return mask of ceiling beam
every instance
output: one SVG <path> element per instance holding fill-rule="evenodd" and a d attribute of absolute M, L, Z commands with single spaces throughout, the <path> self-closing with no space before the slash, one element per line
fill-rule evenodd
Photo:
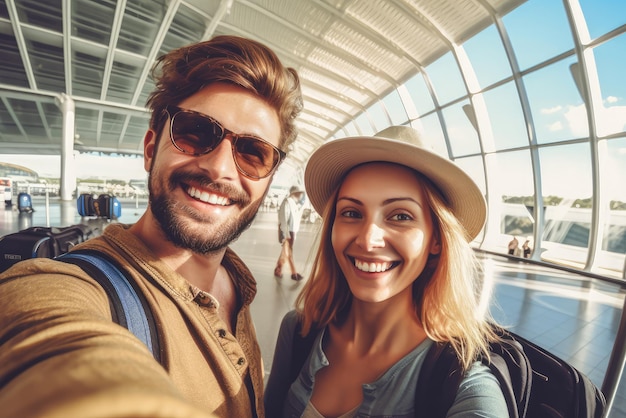
<path fill-rule="evenodd" d="M 156 36 L 146 60 L 144 67 L 138 81 L 136 89 L 131 100 L 131 105 L 136 105 L 142 92 L 144 85 L 159 54 L 160 48 L 171 26 L 173 20 L 181 3 L 181 0 L 172 0 L 169 5 L 162 22 L 160 25 Z"/>
<path fill-rule="evenodd" d="M 65 91 L 60 93 L 65 93 L 71 97 L 72 95 L 72 82 L 73 78 L 72 73 L 72 40 L 71 17 L 71 0 L 62 0 L 62 9 L 63 31 L 63 43 L 64 65 Z"/>
<path fill-rule="evenodd" d="M 30 60 L 28 50 L 23 33 L 21 29 L 21 26 L 14 0 L 6 0 L 6 4 L 15 38 L 28 82 L 31 89 L 35 90 L 37 89 L 37 85 L 36 81 Z"/>

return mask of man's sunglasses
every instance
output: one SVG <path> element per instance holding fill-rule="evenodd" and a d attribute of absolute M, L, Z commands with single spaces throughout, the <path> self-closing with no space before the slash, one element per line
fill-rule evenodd
<path fill-rule="evenodd" d="M 269 176 L 286 156 L 284 152 L 265 140 L 251 135 L 239 135 L 225 128 L 217 121 L 209 116 L 195 111 L 182 109 L 174 106 L 167 106 L 165 110 L 170 118 L 170 137 L 173 144 L 179 151 L 196 156 L 204 155 L 212 151 L 227 137 L 231 138 L 233 157 L 237 168 L 241 174 L 252 179 L 261 179 Z"/>

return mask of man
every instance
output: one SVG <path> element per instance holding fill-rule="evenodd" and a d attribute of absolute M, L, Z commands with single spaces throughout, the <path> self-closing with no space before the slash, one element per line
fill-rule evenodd
<path fill-rule="evenodd" d="M 98 251 L 115 260 L 134 281 L 147 300 L 156 322 L 162 352 L 160 365 L 145 346 L 127 330 L 112 321 L 108 298 L 98 284 L 79 267 L 44 258 L 21 262 L 0 277 L 0 416 L 22 417 L 45 416 L 73 417 L 112 416 L 185 417 L 195 416 L 263 417 L 263 363 L 249 310 L 257 286 L 245 264 L 227 247 L 252 221 L 267 192 L 271 179 L 297 132 L 293 122 L 303 106 L 297 72 L 282 66 L 276 55 L 262 44 L 243 38 L 222 36 L 170 52 L 158 59 L 153 72 L 157 85 L 147 102 L 153 114 L 144 141 L 144 164 L 149 173 L 149 207 L 133 226 L 114 224 L 107 227 L 103 235 L 76 247 Z"/>
<path fill-rule="evenodd" d="M 289 264 L 291 272 L 291 280 L 300 281 L 303 277 L 297 270 L 293 256 L 293 247 L 297 233 L 299 229 L 302 213 L 302 208 L 301 203 L 304 197 L 304 192 L 299 186 L 292 186 L 281 204 L 278 212 L 279 222 L 279 240 L 281 244 L 281 251 L 273 274 L 278 278 L 282 278 L 282 267 L 285 262 Z"/>

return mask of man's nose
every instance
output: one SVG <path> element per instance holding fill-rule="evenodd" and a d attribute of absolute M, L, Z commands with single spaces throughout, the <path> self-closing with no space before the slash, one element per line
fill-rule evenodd
<path fill-rule="evenodd" d="M 210 174 L 210 178 L 216 180 L 222 178 L 234 179 L 237 178 L 239 173 L 234 158 L 235 158 L 232 147 L 233 146 L 232 141 L 233 139 L 228 136 L 219 143 L 217 147 L 207 154 L 197 157 L 203 159 L 200 165 L 204 167 Z"/>

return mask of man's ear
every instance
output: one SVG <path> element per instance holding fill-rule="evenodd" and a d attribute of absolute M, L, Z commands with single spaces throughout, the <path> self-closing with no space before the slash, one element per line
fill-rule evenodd
<path fill-rule="evenodd" d="M 152 164 L 152 161 L 156 152 L 156 134 L 154 130 L 148 129 L 145 134 L 144 139 L 144 169 L 149 172 Z"/>

